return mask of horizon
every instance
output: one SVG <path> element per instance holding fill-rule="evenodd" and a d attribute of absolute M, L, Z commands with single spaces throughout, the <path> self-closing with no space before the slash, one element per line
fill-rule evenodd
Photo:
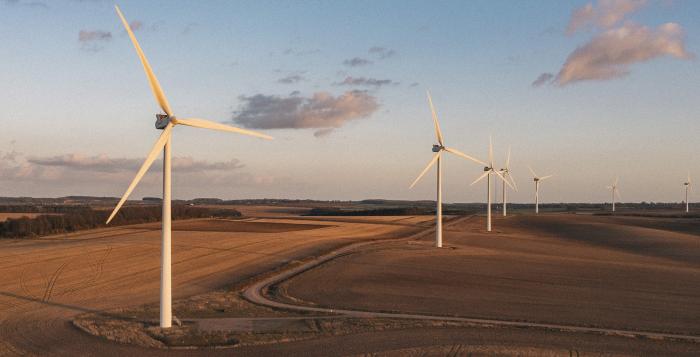
<path fill-rule="evenodd" d="M 507 193 L 512 203 L 530 204 L 534 194 L 528 164 L 540 175 L 556 175 L 541 186 L 542 203 L 605 203 L 610 193 L 605 187 L 619 175 L 622 203 L 651 202 L 682 203 L 686 174 L 697 177 L 696 141 L 698 102 L 694 96 L 700 84 L 696 57 L 700 50 L 700 26 L 695 19 L 700 2 L 628 1 L 632 8 L 607 8 L 597 1 L 520 3 L 506 2 L 410 2 L 410 6 L 396 7 L 390 2 L 295 4 L 268 1 L 253 4 L 121 1 L 119 5 L 132 26 L 175 112 L 257 130 L 276 137 L 272 143 L 202 130 L 174 130 L 173 198 L 211 197 L 340 200 L 384 199 L 434 201 L 434 169 L 411 191 L 407 187 L 431 158 L 430 147 L 435 141 L 425 90 L 431 91 L 447 144 L 485 161 L 489 135 L 494 134 L 496 166 L 503 162 L 508 145 L 513 146 L 513 173 L 520 190 Z M 8 35 L 2 53 L 7 70 L 0 73 L 0 86 L 7 95 L 0 98 L 0 118 L 4 134 L 0 141 L 0 197 L 121 196 L 158 134 L 152 126 L 158 111 L 139 62 L 110 2 L 54 2 L 0 0 L 0 30 Z M 445 162 L 443 195 L 446 203 L 485 202 L 485 184 L 468 186 L 482 171 L 480 166 L 452 157 Z M 160 171 L 157 161 L 132 196 L 160 196 Z M 605 54 L 619 55 L 616 63 L 590 64 Z M 614 51 L 621 46 L 633 54 L 627 58 Z M 314 111 L 320 107 L 335 114 L 325 117 Z"/>

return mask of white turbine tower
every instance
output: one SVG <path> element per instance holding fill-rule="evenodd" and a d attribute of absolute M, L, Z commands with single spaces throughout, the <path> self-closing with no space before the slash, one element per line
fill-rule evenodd
<path fill-rule="evenodd" d="M 432 99 L 429 92 L 427 92 L 428 100 L 434 124 L 435 132 L 438 143 L 433 145 L 432 150 L 435 154 L 428 164 L 413 182 L 410 186 L 411 189 L 425 174 L 433 165 L 437 163 L 437 185 L 436 189 L 437 193 L 436 206 L 436 247 L 442 247 L 442 194 L 441 187 L 442 183 L 441 160 L 442 162 L 441 156 L 443 151 L 450 153 L 483 165 L 487 165 L 482 161 L 465 154 L 455 149 L 445 146 L 439 124 L 437 115 L 433 105 Z"/>
<path fill-rule="evenodd" d="M 689 211 L 689 200 L 688 202 L 689 195 L 689 191 L 691 184 L 691 180 L 689 172 L 688 173 L 688 174 L 686 182 L 684 182 L 685 190 L 685 203 L 686 207 L 685 210 L 687 214 Z"/>
<path fill-rule="evenodd" d="M 158 103 L 165 114 L 156 114 L 156 129 L 163 130 L 133 180 L 107 220 L 107 224 L 112 220 L 156 158 L 159 152 L 163 149 L 163 179 L 162 224 L 162 239 L 160 317 L 160 327 L 165 328 L 171 327 L 172 319 L 171 272 L 171 137 L 173 127 L 178 124 L 195 127 L 231 132 L 267 139 L 273 139 L 263 134 L 197 118 L 180 119 L 174 116 L 168 102 L 152 69 L 130 27 L 119 8 L 115 6 L 117 12 L 136 50 L 138 56 L 142 64 L 152 91 Z"/>
<path fill-rule="evenodd" d="M 539 187 L 540 181 L 542 181 L 546 179 L 550 178 L 554 175 L 549 175 L 541 177 L 538 176 L 531 167 L 528 167 L 528 168 L 533 176 L 533 179 L 535 183 L 535 213 L 538 214 L 539 212 Z"/>
<path fill-rule="evenodd" d="M 503 182 L 513 189 L 514 188 L 503 176 L 500 172 L 494 169 L 493 160 L 493 153 L 492 140 L 489 136 L 489 163 L 484 165 L 484 173 L 471 183 L 472 186 L 486 177 L 487 179 L 487 230 L 489 233 L 492 229 L 491 218 L 492 217 L 491 212 L 492 197 L 491 192 L 491 174 L 495 174 L 501 178 Z"/>
<path fill-rule="evenodd" d="M 612 206 L 612 212 L 615 212 L 615 208 L 616 198 L 620 199 L 621 197 L 619 193 L 618 183 L 619 181 L 619 177 L 617 177 L 614 182 L 614 183 L 609 186 L 606 187 L 611 190 Z"/>
<path fill-rule="evenodd" d="M 512 184 L 515 191 L 517 191 L 517 185 L 513 178 L 510 169 L 510 165 L 511 149 L 509 146 L 505 167 L 500 170 L 503 177 L 502 184 L 502 205 L 503 203 L 502 212 L 504 217 L 507 216 L 507 198 L 506 179 L 510 179 L 511 184 Z"/>

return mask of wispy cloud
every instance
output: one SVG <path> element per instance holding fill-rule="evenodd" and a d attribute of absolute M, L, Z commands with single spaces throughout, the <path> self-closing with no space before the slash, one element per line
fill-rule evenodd
<path fill-rule="evenodd" d="M 334 83 L 334 85 L 364 86 L 368 86 L 379 87 L 387 85 L 398 85 L 398 83 L 392 80 L 388 79 L 380 79 L 361 77 L 357 77 L 347 76 L 343 81 Z"/>
<path fill-rule="evenodd" d="M 78 36 L 78 41 L 81 45 L 82 49 L 92 51 L 97 51 L 102 49 L 104 43 L 109 42 L 112 38 L 112 33 L 107 31 L 95 30 L 80 30 Z"/>
<path fill-rule="evenodd" d="M 572 52 L 556 76 L 543 73 L 532 85 L 541 85 L 549 80 L 553 83 L 562 86 L 584 80 L 606 80 L 626 76 L 630 71 L 632 64 L 648 61 L 659 57 L 668 56 L 680 59 L 689 59 L 694 56 L 685 49 L 682 27 L 675 23 L 666 23 L 655 29 L 631 23 L 627 23 L 621 27 L 605 31 L 595 36 L 587 43 Z"/>
<path fill-rule="evenodd" d="M 41 8 L 45 9 L 49 7 L 48 6 L 45 2 L 39 1 L 31 1 L 11 0 L 0 0 L 0 2 L 9 6 L 20 6 L 24 7 Z"/>
<path fill-rule="evenodd" d="M 380 59 L 386 59 L 392 57 L 396 55 L 396 51 L 385 47 L 375 46 L 376 47 L 371 47 L 368 51 L 369 54 L 374 56 Z"/>
<path fill-rule="evenodd" d="M 627 15 L 636 11 L 646 5 L 647 0 L 598 0 L 597 4 L 588 3 L 582 7 L 575 10 L 572 14 L 566 32 L 570 35 L 581 29 L 594 27 L 592 28 L 608 29 L 620 23 Z"/>
<path fill-rule="evenodd" d="M 318 129 L 314 135 L 319 136 L 330 133 L 333 129 L 341 127 L 348 121 L 366 118 L 372 115 L 379 107 L 375 97 L 363 91 L 348 91 L 341 95 L 335 96 L 326 92 L 319 92 L 308 98 L 297 95 L 285 97 L 259 94 L 251 96 L 242 96 L 238 98 L 243 102 L 240 109 L 234 113 L 233 122 L 248 128 L 265 129 L 292 128 L 297 129 L 303 129 L 307 128 Z"/>
<path fill-rule="evenodd" d="M 359 57 L 355 57 L 353 58 L 344 60 L 342 63 L 346 66 L 352 67 L 356 67 L 365 66 L 373 63 L 373 62 L 367 59 Z"/>
<path fill-rule="evenodd" d="M 297 83 L 305 79 L 304 78 L 303 76 L 299 74 L 292 74 L 281 78 L 277 80 L 278 83 L 287 84 L 292 84 Z"/>
<path fill-rule="evenodd" d="M 62 155 L 45 157 L 27 157 L 26 162 L 30 164 L 45 167 L 56 167 L 74 170 L 97 172 L 108 172 L 135 171 L 142 163 L 143 159 L 139 158 L 117 158 L 104 155 L 88 156 L 77 154 L 66 154 Z M 184 172 L 197 171 L 226 170 L 238 169 L 244 166 L 236 159 L 224 162 L 211 162 L 203 160 L 196 160 L 190 157 L 174 157 L 172 163 L 173 170 Z M 155 162 L 151 169 L 158 169 L 162 168 L 160 162 Z"/>
<path fill-rule="evenodd" d="M 318 53 L 321 51 L 318 49 L 301 49 L 287 48 L 281 52 L 283 53 L 281 54 L 286 55 L 302 56 L 309 55 Z"/>
<path fill-rule="evenodd" d="M 534 87 L 539 87 L 545 84 L 550 83 L 555 76 L 551 73 L 543 73 L 534 81 L 530 84 Z"/>

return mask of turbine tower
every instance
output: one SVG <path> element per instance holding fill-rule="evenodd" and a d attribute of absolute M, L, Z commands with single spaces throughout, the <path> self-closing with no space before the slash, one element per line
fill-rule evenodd
<path fill-rule="evenodd" d="M 686 182 L 684 182 L 685 190 L 685 205 L 686 207 L 685 210 L 687 214 L 689 211 L 689 200 L 688 202 L 689 191 L 691 184 L 691 180 L 689 172 L 688 173 L 688 174 Z"/>
<path fill-rule="evenodd" d="M 533 176 L 533 179 L 535 183 L 535 213 L 538 214 L 539 212 L 539 187 L 540 181 L 542 181 L 546 179 L 550 178 L 554 175 L 549 175 L 541 177 L 538 176 L 531 167 L 528 167 L 528 168 Z"/>
<path fill-rule="evenodd" d="M 511 149 L 509 146 L 505 167 L 500 170 L 500 171 L 504 179 L 502 181 L 502 211 L 504 217 L 507 216 L 507 198 L 506 179 L 510 179 L 510 182 L 513 186 L 515 191 L 517 192 L 517 185 L 513 178 L 510 169 L 510 165 Z"/>
<path fill-rule="evenodd" d="M 432 166 L 437 163 L 437 181 L 436 190 L 437 194 L 436 203 L 436 247 L 442 247 L 442 177 L 441 156 L 443 151 L 459 156 L 465 159 L 473 161 L 480 164 L 485 165 L 485 163 L 462 152 L 444 145 L 443 137 L 441 132 L 437 115 L 431 97 L 430 92 L 427 92 L 427 96 L 433 120 L 436 138 L 438 143 L 433 145 L 432 150 L 435 154 L 428 164 L 408 188 L 413 188 L 415 184 L 419 181 Z"/>
<path fill-rule="evenodd" d="M 194 118 L 181 119 L 174 116 L 169 104 L 162 89 L 128 23 L 118 7 L 114 6 L 134 46 L 145 72 L 152 91 L 160 107 L 166 114 L 156 114 L 155 128 L 163 131 L 153 146 L 133 180 L 107 220 L 106 224 L 110 223 L 136 186 L 155 160 L 161 150 L 163 150 L 163 181 L 161 267 L 160 324 L 161 328 L 169 328 L 172 324 L 171 266 L 171 139 L 173 127 L 179 124 L 189 126 L 230 132 L 267 139 L 272 139 L 270 136 L 206 120 Z"/>
<path fill-rule="evenodd" d="M 615 212 L 615 201 L 616 197 L 621 198 L 618 187 L 619 177 L 617 177 L 614 182 L 614 183 L 609 186 L 606 187 L 611 190 L 612 206 L 612 212 Z"/>
<path fill-rule="evenodd" d="M 489 163 L 484 165 L 484 173 L 471 183 L 472 186 L 486 177 L 487 179 L 487 230 L 489 233 L 492 229 L 491 208 L 492 201 L 491 192 L 491 174 L 495 174 L 501 178 L 503 182 L 513 189 L 514 188 L 504 177 L 499 171 L 494 169 L 493 160 L 493 154 L 492 139 L 493 138 L 489 137 Z"/>

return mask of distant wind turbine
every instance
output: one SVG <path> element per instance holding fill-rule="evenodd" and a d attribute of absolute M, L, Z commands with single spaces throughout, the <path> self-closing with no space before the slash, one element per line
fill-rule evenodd
<path fill-rule="evenodd" d="M 118 7 L 114 6 L 135 48 L 144 69 L 152 91 L 158 103 L 165 114 L 156 114 L 156 129 L 163 130 L 133 180 L 107 220 L 107 224 L 113 219 L 128 197 L 155 160 L 159 152 L 163 149 L 163 179 L 162 224 L 162 242 L 160 316 L 160 327 L 169 328 L 172 324 L 171 268 L 171 139 L 173 127 L 179 124 L 189 126 L 230 132 L 267 139 L 272 139 L 271 137 L 263 134 L 197 118 L 180 119 L 174 116 L 163 91 L 128 23 Z"/>
<path fill-rule="evenodd" d="M 510 170 L 510 165 L 511 149 L 509 146 L 507 157 L 505 164 L 505 167 L 500 170 L 503 177 L 502 184 L 502 205 L 503 203 L 502 212 L 504 217 L 507 216 L 507 198 L 506 179 L 510 179 L 511 184 L 512 184 L 515 191 L 517 191 L 517 185 L 514 179 Z"/>
<path fill-rule="evenodd" d="M 691 180 L 689 172 L 688 173 L 688 174 L 686 182 L 684 182 L 685 190 L 685 199 L 686 208 L 685 210 L 687 214 L 689 211 L 689 203 L 688 199 L 689 195 L 689 191 L 691 184 Z"/>
<path fill-rule="evenodd" d="M 494 169 L 493 160 L 493 152 L 492 139 L 493 138 L 489 137 L 489 164 L 484 164 L 484 173 L 471 183 L 472 186 L 487 177 L 487 230 L 489 233 L 492 229 L 491 208 L 492 201 L 491 192 L 491 174 L 494 174 L 500 177 L 503 181 L 506 184 L 513 189 L 514 188 L 504 177 L 499 171 Z"/>
<path fill-rule="evenodd" d="M 615 212 L 615 208 L 616 198 L 621 199 L 621 197 L 619 193 L 618 183 L 619 181 L 619 177 L 617 177 L 612 185 L 606 187 L 611 190 L 612 206 L 612 212 Z"/>
<path fill-rule="evenodd" d="M 534 170 L 530 167 L 528 167 L 528 168 L 533 176 L 533 179 L 535 183 L 535 213 L 538 214 L 539 212 L 539 186 L 540 182 L 544 180 L 552 177 L 554 175 L 549 175 L 541 177 L 536 174 Z"/>
<path fill-rule="evenodd" d="M 483 165 L 487 165 L 483 161 L 479 160 L 450 147 L 445 147 L 437 116 L 431 97 L 430 92 L 427 92 L 428 100 L 433 120 L 436 137 L 438 144 L 433 145 L 432 150 L 435 154 L 428 164 L 413 182 L 410 186 L 411 189 L 425 174 L 433 165 L 437 163 L 437 180 L 436 227 L 436 247 L 442 247 L 442 194 L 441 187 L 442 183 L 441 162 L 441 156 L 443 151 L 459 156 L 465 159 L 470 160 Z"/>

